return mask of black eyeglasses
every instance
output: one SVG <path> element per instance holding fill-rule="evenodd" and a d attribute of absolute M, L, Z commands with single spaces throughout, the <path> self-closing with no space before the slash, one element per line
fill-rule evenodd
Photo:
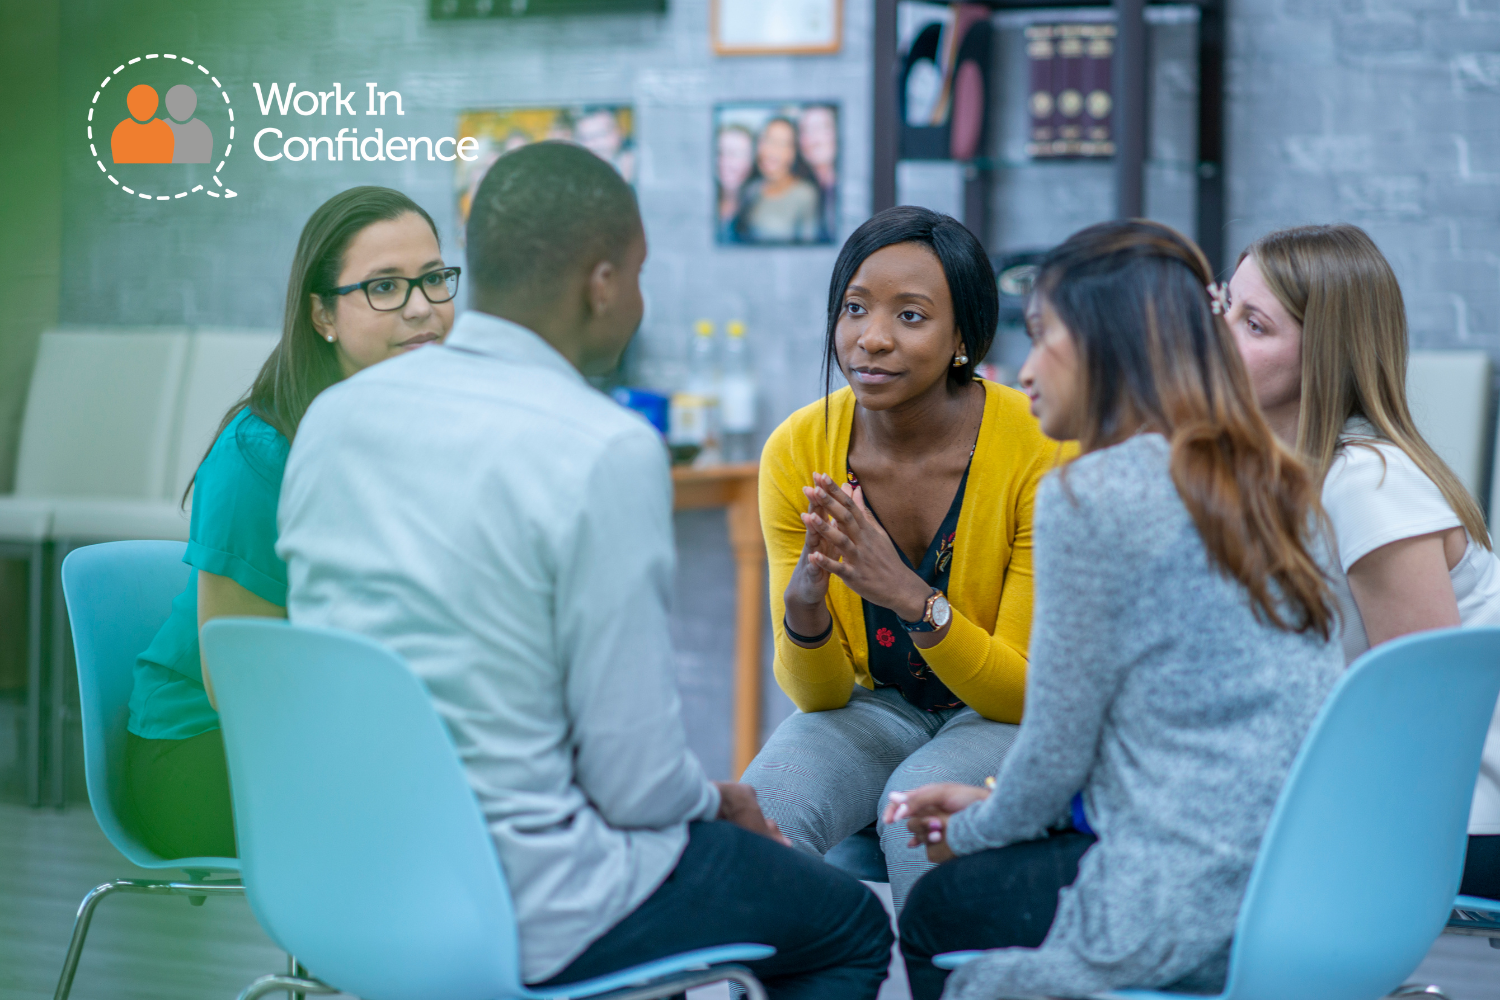
<path fill-rule="evenodd" d="M 362 289 L 371 308 L 377 311 L 396 311 L 404 308 L 408 302 L 413 288 L 418 287 L 430 303 L 438 304 L 450 301 L 456 296 L 461 268 L 457 267 L 447 267 L 412 278 L 401 276 L 390 276 L 377 278 L 332 289 L 326 294 L 343 295 Z"/>

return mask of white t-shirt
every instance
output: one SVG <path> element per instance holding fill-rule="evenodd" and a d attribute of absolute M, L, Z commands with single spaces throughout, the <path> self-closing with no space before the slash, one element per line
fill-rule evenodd
<path fill-rule="evenodd" d="M 1347 580 L 1348 569 L 1362 557 L 1391 542 L 1461 526 L 1461 522 L 1435 485 L 1398 446 L 1377 438 L 1372 426 L 1361 418 L 1352 418 L 1345 427 L 1340 446 L 1323 485 L 1322 503 L 1333 525 L 1339 557 L 1331 572 L 1340 618 L 1340 634 L 1346 659 L 1350 663 L 1369 648 L 1365 627 Z M 1500 624 L 1500 557 L 1470 539 L 1461 560 L 1449 571 L 1462 627 Z M 1487 736 L 1471 809 L 1469 834 L 1500 835 L 1500 713 L 1498 709 Z"/>

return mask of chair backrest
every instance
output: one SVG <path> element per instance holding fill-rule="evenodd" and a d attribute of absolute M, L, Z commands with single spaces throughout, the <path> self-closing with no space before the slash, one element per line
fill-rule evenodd
<path fill-rule="evenodd" d="M 15 492 L 19 495 L 165 499 L 171 437 L 190 337 L 185 329 L 68 329 L 43 333 L 28 393 L 16 467 Z"/>
<path fill-rule="evenodd" d="M 279 338 L 277 331 L 266 330 L 199 328 L 193 331 L 173 439 L 168 489 L 169 500 L 181 497 L 210 445 L 226 412 L 248 389 Z"/>
<path fill-rule="evenodd" d="M 192 570 L 182 560 L 186 545 L 170 541 L 123 541 L 86 546 L 72 551 L 63 562 L 62 581 L 77 659 L 87 789 L 93 812 L 106 837 L 130 862 L 145 868 L 189 868 L 208 871 L 237 870 L 236 861 L 222 858 L 164 859 L 145 846 L 124 824 L 124 761 L 128 705 L 137 655 L 147 648 L 170 613 L 173 600 L 187 585 Z"/>
<path fill-rule="evenodd" d="M 1343 675 L 1317 718 L 1294 763 L 1263 840 L 1240 913 L 1231 957 L 1227 999 L 1362 1000 L 1386 995 L 1416 968 L 1446 923 L 1460 880 L 1471 800 L 1484 740 L 1500 691 L 1500 628 L 1472 628 L 1423 633 L 1388 642 L 1365 654 Z"/>
<path fill-rule="evenodd" d="M 1458 477 L 1477 502 L 1482 502 L 1490 419 L 1491 360 L 1486 352 L 1467 350 L 1411 351 L 1407 374 L 1407 394 L 1414 421 L 1423 437 Z"/>
<path fill-rule="evenodd" d="M 520 995 L 517 936 L 511 900 L 495 847 L 453 744 L 424 686 L 397 654 L 362 636 L 262 619 L 217 619 L 203 627 L 202 647 L 217 693 L 231 781 L 237 840 L 249 902 L 266 934 L 320 977 L 344 991 L 375 1000 L 423 997 L 488 1000 Z"/>

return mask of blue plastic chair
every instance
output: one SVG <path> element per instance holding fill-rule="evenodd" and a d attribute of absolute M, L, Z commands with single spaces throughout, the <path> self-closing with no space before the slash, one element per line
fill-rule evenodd
<path fill-rule="evenodd" d="M 750 971 L 734 963 L 770 957 L 775 949 L 759 944 L 734 944 L 694 951 L 564 987 L 531 990 L 521 983 L 515 914 L 496 848 L 455 750 L 424 686 L 395 653 L 362 636 L 265 620 L 225 618 L 206 623 L 201 638 L 219 702 L 235 812 L 237 842 L 251 908 L 268 936 L 301 959 L 318 979 L 268 975 L 245 988 L 241 1000 L 280 990 L 320 993 L 345 992 L 377 1000 L 511 1000 L 591 996 L 632 987 L 618 996 L 645 1000 L 724 980 L 742 984 L 753 1000 L 764 1000 L 764 991 Z"/>
<path fill-rule="evenodd" d="M 191 570 L 182 561 L 185 544 L 166 541 L 123 541 L 82 547 L 71 552 L 63 562 L 61 575 L 77 658 L 86 782 L 92 811 L 106 837 L 133 865 L 149 869 L 180 869 L 187 873 L 187 881 L 119 879 L 96 886 L 82 901 L 55 996 L 56 1000 L 67 1000 L 94 910 L 105 897 L 117 892 L 185 895 L 197 906 L 209 895 L 242 895 L 238 860 L 228 857 L 163 858 L 144 845 L 120 819 L 124 804 L 123 772 L 128 705 L 136 656 L 147 647 L 170 613 L 172 601 L 186 587 Z M 210 882 L 204 880 L 213 872 L 236 877 Z"/>
<path fill-rule="evenodd" d="M 1316 719 L 1292 767 L 1265 834 L 1238 918 L 1222 1000 L 1374 1000 L 1390 993 L 1416 968 L 1447 923 L 1462 873 L 1468 817 L 1484 739 L 1500 693 L 1500 628 L 1469 628 L 1420 633 L 1386 643 L 1360 657 L 1342 677 Z M 1181 994 L 1124 989 L 1108 995 L 1139 1000 L 1180 1000 Z M 984 952 L 954 952 L 933 959 L 942 968 L 956 968 Z"/>

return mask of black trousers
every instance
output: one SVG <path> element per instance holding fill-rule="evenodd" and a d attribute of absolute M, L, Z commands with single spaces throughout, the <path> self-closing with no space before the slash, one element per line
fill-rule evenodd
<path fill-rule="evenodd" d="M 165 858 L 208 857 L 237 857 L 228 773 L 221 731 L 216 729 L 185 739 L 146 739 L 127 732 L 125 760 L 125 784 L 128 812 L 126 820 L 149 848 Z"/>
<path fill-rule="evenodd" d="M 599 976 L 684 951 L 731 943 L 761 943 L 777 948 L 775 956 L 747 964 L 775 1000 L 874 1000 L 887 973 L 893 936 L 884 906 L 864 885 L 819 860 L 723 821 L 691 823 L 689 843 L 672 874 L 646 901 L 543 986 L 550 987 Z"/>
<path fill-rule="evenodd" d="M 1500 835 L 1470 835 L 1468 843 L 1460 890 L 1461 894 L 1490 899 L 1500 899 Z"/>
<path fill-rule="evenodd" d="M 1082 856 L 1096 841 L 1096 836 L 1070 831 L 958 858 L 929 871 L 916 883 L 900 918 L 900 940 L 913 1000 L 939 1000 L 948 972 L 931 964 L 932 956 L 950 951 L 1039 946 L 1046 937 L 1056 913 L 1059 890 L 1075 881 Z"/>

